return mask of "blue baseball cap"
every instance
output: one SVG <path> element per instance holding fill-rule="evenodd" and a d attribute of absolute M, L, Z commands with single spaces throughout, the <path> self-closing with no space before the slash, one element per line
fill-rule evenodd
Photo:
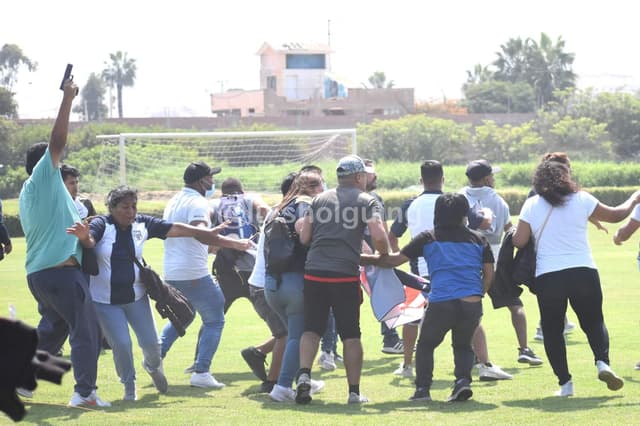
<path fill-rule="evenodd" d="M 339 177 L 347 176 L 359 173 L 365 173 L 366 171 L 365 165 L 362 159 L 355 155 L 350 155 L 344 157 L 339 160 L 338 165 L 336 169 L 337 175 Z"/>

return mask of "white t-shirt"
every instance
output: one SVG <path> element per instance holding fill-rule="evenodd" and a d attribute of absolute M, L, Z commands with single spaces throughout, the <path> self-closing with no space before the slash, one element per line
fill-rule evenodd
<path fill-rule="evenodd" d="M 434 229 L 434 221 L 435 203 L 437 199 L 441 194 L 437 193 L 426 193 L 420 195 L 412 201 L 407 210 L 407 224 L 412 238 L 425 231 Z M 418 257 L 418 274 L 423 277 L 429 275 L 428 268 L 423 256 Z"/>
<path fill-rule="evenodd" d="M 195 280 L 209 275 L 208 258 L 208 246 L 191 237 L 167 238 L 164 243 L 164 280 Z M 190 188 L 184 188 L 168 202 L 163 215 L 163 219 L 170 222 L 188 224 L 194 221 L 204 221 L 207 227 L 211 226 L 209 204 L 204 196 Z"/>
<path fill-rule="evenodd" d="M 636 221 L 640 222 L 640 204 L 639 204 L 635 206 L 630 217 L 632 219 Z"/>
<path fill-rule="evenodd" d="M 598 200 L 590 194 L 582 191 L 569 195 L 564 205 L 553 208 L 541 235 L 537 241 L 536 276 L 555 271 L 578 267 L 596 268 L 587 237 L 587 230 L 588 220 L 598 204 Z M 519 219 L 530 224 L 533 239 L 537 238 L 551 208 L 550 204 L 538 195 L 527 199 L 521 210 Z"/>
<path fill-rule="evenodd" d="M 261 228 L 257 245 L 255 263 L 251 274 L 248 279 L 248 283 L 256 287 L 264 288 L 266 279 L 266 264 L 264 254 L 264 246 L 265 242 L 264 231 L 264 224 Z M 266 217 L 264 223 L 267 223 L 270 220 L 272 211 Z"/>
<path fill-rule="evenodd" d="M 75 206 L 81 219 L 87 218 L 88 214 L 88 210 L 86 206 L 77 198 L 73 200 Z"/>

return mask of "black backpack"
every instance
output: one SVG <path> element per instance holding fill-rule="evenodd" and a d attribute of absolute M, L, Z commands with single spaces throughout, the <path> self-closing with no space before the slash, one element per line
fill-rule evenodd
<path fill-rule="evenodd" d="M 292 233 L 285 218 L 281 216 L 277 216 L 266 224 L 264 228 L 264 253 L 266 268 L 269 273 L 274 274 L 280 274 L 286 271 L 295 254 L 296 245 L 295 241 L 297 237 L 295 233 Z"/>

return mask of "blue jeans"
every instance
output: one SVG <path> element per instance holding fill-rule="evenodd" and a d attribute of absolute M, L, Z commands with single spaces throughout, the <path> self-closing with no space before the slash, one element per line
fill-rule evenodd
<path fill-rule="evenodd" d="M 291 388 L 296 373 L 299 368 L 300 339 L 304 329 L 304 297 L 303 293 L 304 281 L 303 272 L 287 272 L 282 274 L 280 283 L 270 274 L 266 274 L 265 291 L 265 297 L 268 303 L 287 325 L 288 331 L 285 350 L 283 357 L 281 370 L 276 384 L 284 387 Z"/>
<path fill-rule="evenodd" d="M 220 342 L 225 320 L 223 311 L 225 302 L 224 296 L 218 284 L 210 274 L 198 279 L 192 280 L 166 281 L 171 285 L 181 291 L 201 317 L 202 323 L 202 333 L 198 341 L 196 353 L 195 372 L 200 373 L 209 372 L 211 362 Z M 163 359 L 179 335 L 173 326 L 169 321 L 164 328 L 160 340 Z"/>
<path fill-rule="evenodd" d="M 132 348 L 132 342 L 129 330 L 129 323 L 134 332 L 144 357 L 143 365 L 147 371 L 157 371 L 161 366 L 162 360 L 160 354 L 160 347 L 148 296 L 146 295 L 137 301 L 126 304 L 116 305 L 94 302 L 96 313 L 104 335 L 112 350 L 117 373 L 122 384 L 130 384 L 135 382 L 135 371 Z"/>
<path fill-rule="evenodd" d="M 69 332 L 69 341 L 71 349 L 71 360 L 75 382 L 74 391 L 83 396 L 87 396 L 96 388 L 97 366 L 100 348 L 99 343 L 99 327 L 94 308 L 92 304 L 86 277 L 78 267 L 63 267 L 61 268 L 50 268 L 29 274 L 27 278 L 29 288 L 38 303 L 39 311 L 45 320 L 44 324 L 59 324 L 64 322 Z M 39 326 L 37 331 L 40 342 L 39 347 L 56 347 L 60 345 L 60 335 L 53 335 L 50 328 Z"/>

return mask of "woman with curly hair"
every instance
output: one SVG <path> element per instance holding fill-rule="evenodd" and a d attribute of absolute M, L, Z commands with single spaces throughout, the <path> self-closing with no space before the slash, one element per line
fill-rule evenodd
<path fill-rule="evenodd" d="M 587 192 L 581 191 L 572 179 L 568 165 L 562 162 L 544 160 L 536 169 L 533 185 L 537 195 L 529 198 L 522 207 L 516 232 L 513 237 L 513 244 L 522 249 L 532 237 L 536 245 L 536 273 L 535 290 L 540 311 L 545 351 L 560 385 L 557 396 L 573 396 L 573 385 L 569 371 L 563 334 L 565 313 L 569 302 L 577 315 L 581 328 L 586 334 L 594 356 L 599 379 L 605 382 L 610 390 L 619 390 L 624 383 L 609 366 L 609 339 L 602 312 L 602 293 L 598 271 L 593 259 L 587 237 L 587 225 L 590 219 L 612 223 L 619 222 L 626 218 L 640 201 L 640 191 L 635 192 L 627 201 L 615 207 L 611 207 L 600 202 Z"/>

